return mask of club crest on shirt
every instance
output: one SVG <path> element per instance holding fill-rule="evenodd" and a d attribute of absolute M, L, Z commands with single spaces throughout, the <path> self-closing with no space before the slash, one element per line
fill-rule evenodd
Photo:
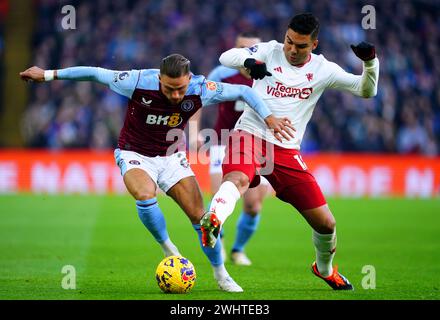
<path fill-rule="evenodd" d="M 192 110 L 193 110 L 194 106 L 194 102 L 191 100 L 184 100 L 181 104 L 181 109 L 186 112 L 188 112 Z"/>
<path fill-rule="evenodd" d="M 312 80 L 313 80 L 313 73 L 307 73 L 306 76 L 309 82 Z"/>

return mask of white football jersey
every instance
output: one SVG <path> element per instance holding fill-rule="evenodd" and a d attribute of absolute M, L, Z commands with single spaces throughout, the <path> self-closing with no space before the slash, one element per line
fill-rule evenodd
<path fill-rule="evenodd" d="M 233 48 L 223 53 L 219 60 L 224 66 L 234 68 L 243 67 L 245 59 L 250 58 L 266 62 L 267 70 L 273 75 L 254 81 L 253 88 L 262 98 L 275 117 L 288 117 L 296 130 L 295 137 L 288 141 L 284 139 L 281 144 L 272 134 L 267 131 L 267 127 L 263 119 L 249 107 L 245 107 L 244 112 L 237 122 L 235 128 L 249 132 L 281 147 L 299 150 L 307 124 L 311 117 L 316 103 L 326 88 L 331 88 L 345 90 L 362 97 L 371 97 L 376 95 L 379 70 L 379 60 L 376 58 L 368 62 L 364 62 L 362 75 L 356 75 L 346 72 L 338 65 L 325 59 L 323 55 L 312 54 L 304 65 L 296 67 L 288 62 L 283 51 L 283 44 L 275 41 L 260 43 L 250 48 Z"/>

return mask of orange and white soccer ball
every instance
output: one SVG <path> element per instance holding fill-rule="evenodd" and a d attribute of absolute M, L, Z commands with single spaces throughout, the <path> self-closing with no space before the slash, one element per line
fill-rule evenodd
<path fill-rule="evenodd" d="M 159 264 L 156 270 L 156 279 L 159 286 L 162 291 L 166 293 L 187 293 L 191 291 L 195 284 L 196 278 L 196 272 L 194 267 L 192 263 L 186 258 L 182 256 L 169 256 L 162 260 Z"/>

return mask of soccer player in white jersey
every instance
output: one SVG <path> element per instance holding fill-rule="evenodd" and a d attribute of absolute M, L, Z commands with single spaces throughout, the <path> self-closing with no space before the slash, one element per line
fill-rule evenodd
<path fill-rule="evenodd" d="M 115 160 L 121 171 L 126 188 L 136 201 L 139 218 L 160 245 L 166 256 L 181 255 L 169 237 L 164 217 L 156 197 L 157 187 L 161 189 L 177 203 L 189 218 L 199 238 L 200 245 L 204 242 L 199 222 L 204 213 L 203 201 L 199 186 L 183 151 L 179 150 L 184 129 L 189 118 L 200 108 L 225 101 L 243 99 L 261 115 L 269 127 L 289 138 L 284 128 L 291 125 L 284 120 L 274 117 L 256 93 L 249 86 L 233 85 L 206 80 L 204 76 L 194 75 L 190 72 L 190 61 L 179 54 L 172 54 L 161 61 L 160 69 L 149 69 L 125 71 L 117 71 L 93 67 L 74 67 L 56 70 L 44 70 L 35 66 L 20 73 L 21 79 L 41 82 L 57 80 L 92 81 L 108 86 L 112 90 L 128 98 L 125 121 L 118 140 L 118 146 L 115 150 Z M 229 292 L 243 292 L 242 288 L 231 278 L 226 269 L 221 254 L 221 243 L 217 246 L 210 248 L 201 245 L 213 268 L 215 278 L 220 289 Z"/>
<path fill-rule="evenodd" d="M 316 261 L 312 263 L 312 273 L 324 280 L 335 290 L 353 290 L 353 286 L 332 264 L 336 249 L 336 221 L 315 179 L 308 169 L 300 154 L 300 146 L 308 121 L 321 94 L 328 88 L 343 90 L 364 98 L 370 98 L 376 96 L 379 71 L 379 65 L 374 46 L 365 42 L 350 47 L 363 62 L 363 75 L 356 75 L 346 72 L 336 64 L 325 59 L 324 55 L 316 55 L 311 52 L 318 46 L 319 20 L 309 13 L 295 15 L 290 21 L 283 44 L 276 41 L 258 44 L 248 49 L 230 49 L 221 55 L 220 62 L 227 67 L 237 68 L 246 67 L 255 80 L 253 87 L 277 117 L 288 117 L 296 131 L 294 139 L 279 141 L 266 133 L 264 124 L 254 111 L 247 107 L 235 126 L 235 131 L 230 135 L 223 167 L 223 182 L 218 192 L 214 195 L 209 210 L 201 220 L 202 231 L 207 239 L 206 245 L 215 245 L 218 234 L 227 217 L 233 212 L 236 202 L 252 184 L 258 183 L 259 175 L 264 175 L 275 190 L 278 198 L 290 204 L 300 212 L 312 228 L 312 239 L 316 253 Z M 263 163 L 272 165 L 271 170 L 264 170 Z M 247 144 L 242 141 L 252 141 Z"/>

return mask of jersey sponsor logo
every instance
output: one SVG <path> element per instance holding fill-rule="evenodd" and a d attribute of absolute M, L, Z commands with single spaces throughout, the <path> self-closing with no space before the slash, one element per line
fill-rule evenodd
<path fill-rule="evenodd" d="M 146 120 L 146 124 L 157 125 L 163 125 L 171 127 L 176 127 L 180 125 L 182 123 L 183 119 L 180 115 L 180 113 L 173 113 L 171 116 L 167 115 L 167 116 L 151 114 L 148 114 Z"/>
<path fill-rule="evenodd" d="M 272 70 L 279 72 L 279 73 L 283 73 L 281 66 L 275 68 Z"/>
<path fill-rule="evenodd" d="M 130 159 L 129 164 L 136 165 L 140 165 L 140 162 L 137 160 L 131 160 Z"/>
<path fill-rule="evenodd" d="M 308 88 L 300 88 L 288 87 L 284 86 L 281 82 L 276 82 L 276 86 L 275 87 L 269 86 L 267 86 L 267 94 L 272 96 L 275 97 L 289 97 L 303 99 L 308 99 L 311 94 L 312 94 L 313 90 L 314 89 L 310 87 Z"/>
<path fill-rule="evenodd" d="M 306 76 L 308 81 L 311 82 L 309 81 L 313 80 L 313 73 L 307 73 Z"/>
<path fill-rule="evenodd" d="M 253 54 L 251 53 L 256 53 L 258 50 L 258 45 L 254 45 L 254 46 L 247 48 L 250 53 Z"/>
<path fill-rule="evenodd" d="M 191 100 L 184 100 L 181 104 L 181 109 L 186 112 L 188 112 L 192 110 L 193 110 L 194 106 L 194 102 Z"/>
<path fill-rule="evenodd" d="M 217 86 L 215 82 L 211 81 L 206 81 L 206 86 L 208 90 L 215 91 L 217 88 Z"/>

